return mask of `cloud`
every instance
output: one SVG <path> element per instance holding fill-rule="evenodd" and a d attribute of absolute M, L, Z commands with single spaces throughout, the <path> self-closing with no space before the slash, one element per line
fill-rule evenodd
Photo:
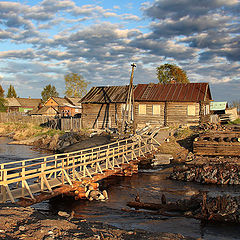
<path fill-rule="evenodd" d="M 64 73 L 75 72 L 82 74 L 86 80 L 91 82 L 91 86 L 102 85 L 119 85 L 128 83 L 131 69 L 130 64 L 134 61 L 137 65 L 134 81 L 138 83 L 157 82 L 155 71 L 156 67 L 167 62 L 177 64 L 185 70 L 192 82 L 211 82 L 213 87 L 220 89 L 221 83 L 230 88 L 240 82 L 240 65 L 239 61 L 240 43 L 240 3 L 236 0 L 206 0 L 202 1 L 196 0 L 152 0 L 138 4 L 142 13 L 132 4 L 125 5 L 120 2 L 111 8 L 107 8 L 100 2 L 96 4 L 83 4 L 79 1 L 69 0 L 44 0 L 30 5 L 25 2 L 0 2 L 0 57 L 1 61 L 0 70 L 4 77 L 4 84 L 16 82 L 20 92 L 26 94 L 29 89 L 38 95 L 42 86 L 52 82 L 60 89 L 64 86 Z M 19 88 L 25 84 L 24 91 Z"/>
<path fill-rule="evenodd" d="M 4 51 L 0 52 L 0 58 L 5 59 L 32 59 L 36 58 L 36 56 L 33 49 L 28 49 L 24 50 L 14 50 Z"/>

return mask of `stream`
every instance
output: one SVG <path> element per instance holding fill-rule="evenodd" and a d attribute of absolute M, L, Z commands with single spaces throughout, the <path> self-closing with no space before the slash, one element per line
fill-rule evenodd
<path fill-rule="evenodd" d="M 65 211 L 70 212 L 73 210 L 78 215 L 90 221 L 99 221 L 117 227 L 128 230 L 137 229 L 141 229 L 153 232 L 166 232 L 179 233 L 190 237 L 216 240 L 231 239 L 240 239 L 240 229 L 239 225 L 221 224 L 202 224 L 201 221 L 189 218 L 179 217 L 164 217 L 160 215 L 153 215 L 146 212 L 136 213 L 125 212 L 120 209 L 127 208 L 126 203 L 134 200 L 138 193 L 142 202 L 149 202 L 160 203 L 162 193 L 166 195 L 167 200 L 172 201 L 189 197 L 200 190 L 208 191 L 212 195 L 226 194 L 236 195 L 240 195 L 240 186 L 226 186 L 204 185 L 186 182 L 174 181 L 167 178 L 172 168 L 160 168 L 153 170 L 143 170 L 131 177 L 116 177 L 107 179 L 101 182 L 101 188 L 107 190 L 109 196 L 109 200 L 105 202 L 89 201 L 80 200 L 76 201 L 70 198 L 58 198 L 33 205 L 33 207 L 40 210 L 49 211 L 55 214 L 59 211 Z M 33 158 L 49 155 L 48 152 L 36 150 L 29 146 L 19 145 L 7 145 L 11 140 L 7 138 L 0 137 L 0 163 Z"/>

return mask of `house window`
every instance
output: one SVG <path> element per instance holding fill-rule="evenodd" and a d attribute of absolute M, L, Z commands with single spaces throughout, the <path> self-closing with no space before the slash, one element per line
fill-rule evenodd
<path fill-rule="evenodd" d="M 188 116 L 195 116 L 195 106 L 193 105 L 188 105 L 187 112 Z"/>
<path fill-rule="evenodd" d="M 139 112 L 138 110 L 139 115 L 146 115 L 146 104 L 139 104 Z"/>
<path fill-rule="evenodd" d="M 209 105 L 206 105 L 204 108 L 204 115 L 208 115 L 210 113 L 210 109 Z"/>
<path fill-rule="evenodd" d="M 154 104 L 152 107 L 152 111 L 153 115 L 160 115 L 160 105 Z"/>

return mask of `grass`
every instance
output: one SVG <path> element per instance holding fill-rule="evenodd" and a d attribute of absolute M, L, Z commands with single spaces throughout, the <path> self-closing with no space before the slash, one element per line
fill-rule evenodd
<path fill-rule="evenodd" d="M 60 135 L 64 134 L 64 131 L 63 131 L 52 129 L 41 127 L 39 125 L 35 125 L 31 123 L 0 123 L 0 135 L 3 134 L 14 133 L 14 139 L 17 140 L 24 140 L 32 137 L 43 136 L 49 136 Z"/>
<path fill-rule="evenodd" d="M 229 122 L 229 124 L 240 124 L 240 118 L 237 119 L 233 121 Z"/>

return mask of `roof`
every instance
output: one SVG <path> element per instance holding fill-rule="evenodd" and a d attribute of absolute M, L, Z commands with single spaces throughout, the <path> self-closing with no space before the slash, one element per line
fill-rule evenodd
<path fill-rule="evenodd" d="M 40 108 L 36 108 L 29 112 L 30 115 L 39 115 L 46 114 L 49 109 L 51 108 L 55 110 L 57 114 L 58 112 L 54 107 L 50 106 L 49 107 L 47 106 L 43 106 L 39 109 Z"/>
<path fill-rule="evenodd" d="M 81 99 L 81 103 L 122 103 L 126 102 L 128 89 L 128 86 L 101 86 L 99 87 L 92 87 L 88 93 Z"/>
<path fill-rule="evenodd" d="M 51 99 L 51 98 L 60 106 L 66 106 L 64 105 L 69 104 L 69 101 L 67 99 L 58 97 L 52 97 L 47 100 L 48 103 L 49 99 Z"/>
<path fill-rule="evenodd" d="M 21 107 L 36 107 L 41 103 L 41 99 L 24 98 L 16 98 L 19 103 L 20 103 Z"/>
<path fill-rule="evenodd" d="M 65 97 L 65 99 L 66 99 L 73 105 L 77 106 L 81 106 L 81 103 L 79 103 L 81 99 L 82 98 L 70 97 Z"/>
<path fill-rule="evenodd" d="M 227 107 L 227 102 L 211 102 L 210 105 L 210 110 L 212 111 L 216 111 L 225 110 Z"/>
<path fill-rule="evenodd" d="M 134 97 L 135 101 L 161 101 L 184 102 L 195 102 L 204 101 L 208 99 L 210 100 L 212 99 L 208 83 L 189 83 L 181 84 L 183 83 L 165 84 L 154 84 L 150 83 L 152 84 L 138 84 L 134 92 Z"/>
<path fill-rule="evenodd" d="M 15 98 L 5 98 L 6 102 L 6 106 L 11 107 L 21 107 L 21 105 L 17 99 Z"/>

